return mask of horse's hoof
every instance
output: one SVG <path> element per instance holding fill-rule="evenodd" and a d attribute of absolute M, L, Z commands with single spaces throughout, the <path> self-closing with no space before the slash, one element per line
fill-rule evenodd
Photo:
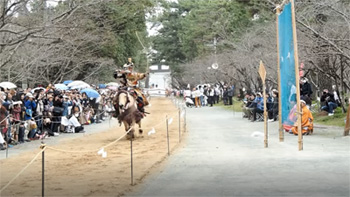
<path fill-rule="evenodd" d="M 143 132 L 143 130 L 141 129 L 139 129 L 139 134 L 142 134 Z"/>

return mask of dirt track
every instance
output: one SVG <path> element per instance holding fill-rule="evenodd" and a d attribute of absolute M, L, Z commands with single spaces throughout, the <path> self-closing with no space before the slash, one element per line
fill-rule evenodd
<path fill-rule="evenodd" d="M 123 128 L 116 125 L 115 128 L 99 133 L 89 135 L 76 139 L 68 139 L 53 148 L 77 151 L 96 150 L 96 152 L 86 153 L 64 153 L 51 150 L 46 150 L 45 155 L 45 196 L 118 196 L 130 191 L 130 142 L 124 139 L 106 149 L 107 154 L 107 158 L 103 158 L 97 154 L 98 148 L 107 144 L 118 138 L 124 134 Z M 151 114 L 146 117 L 142 124 L 144 132 L 143 137 L 138 137 L 134 142 L 134 183 L 138 184 L 149 172 L 153 166 L 164 160 L 167 156 L 167 148 L 165 119 L 166 115 L 173 118 L 173 123 L 169 126 L 170 138 L 170 144 L 172 151 L 178 144 L 178 111 L 170 100 L 162 98 L 154 98 L 151 102 L 152 106 L 147 109 Z M 37 160 L 6 189 L 0 195 L 1 196 L 41 196 L 41 155 Z M 11 158 L 0 161 L 0 189 L 6 184 L 41 150 L 37 149 L 36 151 L 27 152 Z M 155 128 L 156 133 L 149 136 L 147 134 L 153 127 Z"/>

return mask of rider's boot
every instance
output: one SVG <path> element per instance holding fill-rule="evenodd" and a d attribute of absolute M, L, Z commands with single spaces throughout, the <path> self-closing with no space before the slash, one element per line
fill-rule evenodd
<path fill-rule="evenodd" d="M 115 112 L 114 111 L 113 116 L 114 118 L 118 118 L 119 114 L 119 108 L 115 105 L 114 104 Z"/>
<path fill-rule="evenodd" d="M 144 105 L 142 101 L 143 100 L 137 99 L 137 108 L 142 114 L 144 118 L 145 116 L 145 114 Z"/>

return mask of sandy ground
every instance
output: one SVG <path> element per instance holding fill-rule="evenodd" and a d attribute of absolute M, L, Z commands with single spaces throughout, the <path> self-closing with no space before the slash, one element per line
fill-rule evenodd
<path fill-rule="evenodd" d="M 60 152 L 49 149 L 45 151 L 45 196 L 119 196 L 130 191 L 132 189 L 130 175 L 130 142 L 125 138 L 104 150 L 107 152 L 107 158 L 102 158 L 97 152 L 99 148 L 115 140 L 124 134 L 124 127 L 119 127 L 119 125 L 115 125 L 111 129 L 73 139 L 67 139 L 61 140 L 59 144 L 53 146 L 54 148 L 77 151 L 95 150 L 94 152 L 88 153 L 74 153 Z M 171 100 L 163 98 L 153 98 L 151 102 L 152 106 L 148 107 L 146 111 L 152 113 L 146 117 L 142 123 L 144 132 L 143 136 L 138 136 L 133 143 L 134 155 L 134 184 L 140 183 L 145 176 L 149 173 L 151 169 L 162 161 L 167 157 L 167 148 L 165 119 L 166 115 L 173 118 L 173 122 L 169 125 L 170 141 L 171 150 L 173 150 L 179 145 L 178 128 L 178 112 Z M 41 155 L 27 170 L 26 170 L 5 190 L 0 195 L 1 196 L 41 196 Z M 40 150 L 39 148 L 34 151 L 30 151 L 16 155 L 8 159 L 0 160 L 0 188 L 7 184 Z M 154 126 L 156 133 L 151 135 L 147 134 Z M 183 126 L 183 120 L 181 124 Z"/>

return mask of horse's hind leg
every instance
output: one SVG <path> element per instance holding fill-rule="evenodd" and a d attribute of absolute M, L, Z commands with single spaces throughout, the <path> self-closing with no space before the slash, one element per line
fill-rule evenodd
<path fill-rule="evenodd" d="M 141 121 L 138 122 L 139 128 L 139 134 L 143 134 L 143 131 L 141 125 Z"/>

